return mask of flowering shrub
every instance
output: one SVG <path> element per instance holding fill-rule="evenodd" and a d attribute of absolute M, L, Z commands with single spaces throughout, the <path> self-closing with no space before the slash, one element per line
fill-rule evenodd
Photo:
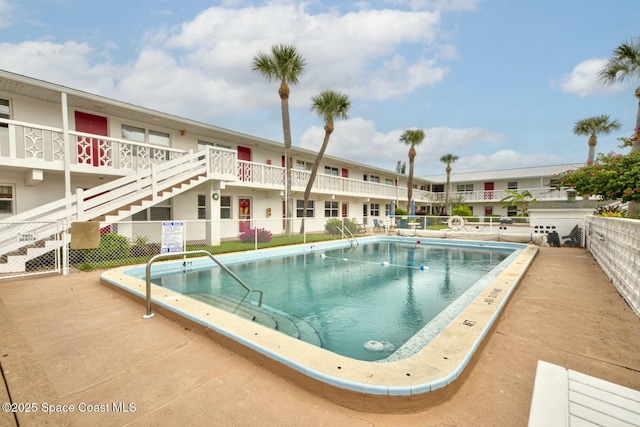
<path fill-rule="evenodd" d="M 240 241 L 244 243 L 249 243 L 258 242 L 262 243 L 271 241 L 272 235 L 269 231 L 263 228 L 260 229 L 254 228 L 247 230 L 240 234 Z M 257 234 L 257 240 L 255 239 Z"/>
<path fill-rule="evenodd" d="M 581 194 L 594 194 L 602 196 L 604 200 L 611 199 L 620 199 L 624 202 L 631 201 L 640 201 L 640 152 L 633 151 L 625 155 L 611 153 L 604 155 L 600 154 L 595 162 L 561 177 L 562 185 L 573 187 Z"/>

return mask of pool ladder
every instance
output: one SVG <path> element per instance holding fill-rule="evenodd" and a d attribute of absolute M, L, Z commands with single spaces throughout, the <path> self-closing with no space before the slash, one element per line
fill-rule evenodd
<path fill-rule="evenodd" d="M 357 247 L 359 243 L 355 237 L 351 232 L 346 226 L 342 227 L 337 225 L 337 229 L 340 230 L 343 239 L 344 238 L 350 241 L 350 247 Z M 350 237 L 347 236 L 347 232 L 348 234 Z"/>
<path fill-rule="evenodd" d="M 243 287 L 249 292 L 257 292 L 259 295 L 258 305 L 261 306 L 263 298 L 263 291 L 258 290 L 254 290 L 251 288 L 234 273 L 218 260 L 209 252 L 202 250 L 195 250 L 197 251 L 176 252 L 172 253 L 158 254 L 152 257 L 148 262 L 146 268 L 146 314 L 142 317 L 146 319 L 151 318 L 155 315 L 151 311 L 151 265 L 157 260 L 161 258 L 165 258 L 192 255 L 203 255 L 207 256 L 218 265 L 221 269 L 227 273 Z"/>

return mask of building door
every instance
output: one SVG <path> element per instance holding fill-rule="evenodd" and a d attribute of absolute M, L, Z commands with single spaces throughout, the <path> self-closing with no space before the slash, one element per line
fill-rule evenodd
<path fill-rule="evenodd" d="M 251 149 L 247 147 L 237 146 L 237 152 L 238 160 L 250 162 L 251 160 Z M 239 177 L 241 181 L 250 181 L 251 179 L 250 169 L 248 165 L 240 163 Z"/>
<path fill-rule="evenodd" d="M 78 164 L 87 164 L 95 166 L 104 166 L 108 161 L 110 154 L 107 150 L 107 146 L 102 140 L 95 138 L 88 138 L 78 136 L 77 143 Z M 77 111 L 76 110 L 75 115 L 76 131 L 81 132 L 104 136 L 108 136 L 108 129 L 107 118 Z"/>
<path fill-rule="evenodd" d="M 368 204 L 363 204 L 363 223 L 364 225 L 368 225 L 368 208 L 369 208 Z"/>
<path fill-rule="evenodd" d="M 493 191 L 494 189 L 494 182 L 485 182 L 484 185 L 484 199 L 487 200 L 492 200 L 494 195 Z"/>
<path fill-rule="evenodd" d="M 348 203 L 344 202 L 341 205 L 341 214 L 342 218 L 347 218 L 348 216 Z"/>
<path fill-rule="evenodd" d="M 239 215 L 238 213 L 239 223 L 239 232 L 242 233 L 250 229 L 251 227 L 251 198 L 238 198 L 238 209 Z"/>

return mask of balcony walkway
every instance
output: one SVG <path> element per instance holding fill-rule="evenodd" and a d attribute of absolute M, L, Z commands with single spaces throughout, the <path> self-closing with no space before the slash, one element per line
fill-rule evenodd
<path fill-rule="evenodd" d="M 577 248 L 543 248 L 470 366 L 461 388 L 449 401 L 415 414 L 371 414 L 348 409 L 324 401 L 213 341 L 158 315 L 152 320 L 142 320 L 145 306 L 100 284 L 98 272 L 0 282 L 0 362 L 11 400 L 16 403 L 35 403 L 39 412 L 18 414 L 19 426 L 61 425 L 146 426 L 154 425 L 307 426 L 522 426 L 527 425 L 537 363 L 540 359 L 630 388 L 640 390 L 640 323 L 587 251 Z M 44 414 L 42 403 L 74 405 L 74 413 Z M 0 427 L 18 425 L 12 413 L 0 412 Z M 95 410 L 108 408 L 110 412 L 78 413 L 81 403 L 91 404 Z M 0 384 L 1 402 L 9 401 L 7 389 Z M 114 405 L 130 412 L 114 412 Z"/>

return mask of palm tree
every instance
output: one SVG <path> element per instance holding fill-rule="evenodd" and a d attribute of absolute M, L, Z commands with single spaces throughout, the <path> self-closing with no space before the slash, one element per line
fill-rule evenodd
<path fill-rule="evenodd" d="M 304 233 L 305 221 L 309 197 L 322 159 L 328 145 L 330 137 L 334 130 L 334 119 L 347 119 L 351 102 L 348 95 L 335 91 L 325 90 L 312 98 L 312 103 L 311 110 L 317 113 L 325 122 L 324 128 L 325 134 L 322 145 L 316 156 L 304 194 L 302 223 L 301 221 L 300 235 Z"/>
<path fill-rule="evenodd" d="M 528 216 L 527 210 L 527 206 L 529 201 L 537 201 L 529 191 L 525 190 L 521 193 L 515 190 L 506 189 L 505 191 L 510 195 L 503 198 L 500 202 L 504 203 L 503 207 L 514 206 L 520 205 L 521 212 L 523 217 Z"/>
<path fill-rule="evenodd" d="M 299 83 L 299 78 L 304 72 L 305 60 L 293 45 L 280 44 L 272 46 L 270 54 L 260 52 L 253 57 L 252 70 L 264 77 L 269 82 L 281 82 L 278 91 L 281 102 L 285 157 L 285 177 L 286 183 L 285 187 L 286 223 L 286 235 L 290 236 L 291 232 L 292 208 L 291 175 L 291 134 L 288 102 L 290 93 L 290 86 Z"/>
<path fill-rule="evenodd" d="M 617 81 L 631 80 L 640 78 L 640 36 L 621 44 L 614 50 L 612 56 L 599 74 L 602 81 L 606 84 L 611 84 Z M 629 201 L 628 210 L 629 217 L 634 218 L 640 216 L 640 202 L 634 201 Z M 640 133 L 640 85 L 635 90 L 634 95 L 638 100 L 638 106 L 634 134 Z M 640 138 L 637 138 L 632 144 L 631 151 L 640 152 Z"/>
<path fill-rule="evenodd" d="M 410 145 L 410 149 L 408 153 L 409 161 L 409 174 L 407 184 L 408 195 L 407 210 L 409 212 L 412 198 L 413 183 L 414 165 L 414 160 L 417 154 L 415 148 L 418 145 L 423 141 L 425 135 L 423 130 L 419 129 L 409 129 L 404 131 L 400 137 L 400 141 L 407 145 Z"/>
<path fill-rule="evenodd" d="M 631 80 L 635 78 L 640 78 L 640 36 L 627 42 L 623 43 L 613 51 L 613 55 L 599 74 L 601 80 L 606 84 L 611 84 L 617 81 Z M 635 89 L 634 95 L 638 98 L 638 107 L 636 119 L 635 129 L 640 128 L 640 86 Z M 632 146 L 632 151 L 640 151 L 640 141 L 636 140 Z"/>
<path fill-rule="evenodd" d="M 595 148 L 597 144 L 597 134 L 608 134 L 613 131 L 620 129 L 621 125 L 617 120 L 610 121 L 610 117 L 607 115 L 601 115 L 580 120 L 575 123 L 573 131 L 576 135 L 589 136 L 588 144 L 589 148 L 588 154 L 587 163 L 592 163 L 595 155 Z"/>
<path fill-rule="evenodd" d="M 446 169 L 447 177 L 445 191 L 445 205 L 446 215 L 450 215 L 449 197 L 450 185 L 450 174 L 452 169 L 450 165 L 456 161 L 459 157 L 449 153 L 450 154 L 443 155 L 439 160 L 447 165 Z"/>

